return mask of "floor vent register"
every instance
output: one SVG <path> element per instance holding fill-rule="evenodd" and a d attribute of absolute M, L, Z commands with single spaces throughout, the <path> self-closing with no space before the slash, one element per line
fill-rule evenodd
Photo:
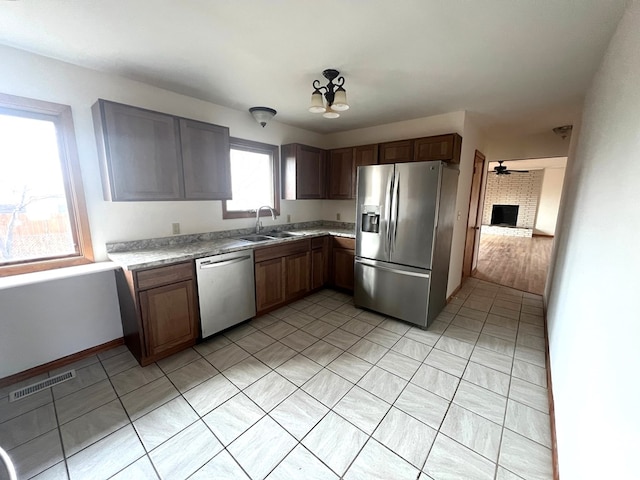
<path fill-rule="evenodd" d="M 69 370 L 69 371 L 59 374 L 10 393 L 9 402 L 13 402 L 28 396 L 39 392 L 47 388 L 50 388 L 56 385 L 76 377 L 76 370 Z"/>

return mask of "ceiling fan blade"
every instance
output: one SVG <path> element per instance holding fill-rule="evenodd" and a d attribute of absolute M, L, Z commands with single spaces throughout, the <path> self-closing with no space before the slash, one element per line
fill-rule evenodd
<path fill-rule="evenodd" d="M 526 170 L 509 170 L 509 172 L 526 173 L 530 173 L 530 171 Z"/>

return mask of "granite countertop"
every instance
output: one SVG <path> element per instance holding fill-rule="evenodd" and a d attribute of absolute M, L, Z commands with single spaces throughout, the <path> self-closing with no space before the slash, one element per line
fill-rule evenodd
<path fill-rule="evenodd" d="M 289 229 L 285 231 L 296 233 L 295 237 L 280 238 L 259 242 L 252 242 L 232 237 L 195 241 L 178 245 L 166 245 L 150 246 L 146 248 L 120 251 L 108 253 L 109 259 L 129 271 L 158 266 L 220 254 L 275 245 L 305 238 L 311 238 L 326 235 L 330 235 L 351 238 L 355 238 L 354 228 L 347 228 L 327 226 L 318 226 L 318 227 L 298 229 Z"/>

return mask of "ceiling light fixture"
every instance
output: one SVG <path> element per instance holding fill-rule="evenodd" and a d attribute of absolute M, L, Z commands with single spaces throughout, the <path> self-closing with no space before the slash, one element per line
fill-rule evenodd
<path fill-rule="evenodd" d="M 328 81 L 327 86 L 321 86 L 319 80 L 314 80 L 312 85 L 314 89 L 311 98 L 311 104 L 308 110 L 313 113 L 322 113 L 324 118 L 338 118 L 341 112 L 349 109 L 346 96 L 346 91 L 343 87 L 344 83 L 344 77 L 339 76 L 339 71 L 332 69 L 327 69 L 323 71 L 323 75 Z M 337 78 L 336 82 L 333 81 Z"/>
<path fill-rule="evenodd" d="M 558 135 L 564 140 L 572 131 L 572 125 L 563 125 L 565 126 L 556 127 L 552 129 L 553 133 L 557 134 Z"/>
<path fill-rule="evenodd" d="M 270 121 L 276 114 L 278 112 L 274 109 L 267 107 L 253 107 L 249 109 L 249 110 L 252 115 L 257 122 L 264 128 L 269 120 Z"/>

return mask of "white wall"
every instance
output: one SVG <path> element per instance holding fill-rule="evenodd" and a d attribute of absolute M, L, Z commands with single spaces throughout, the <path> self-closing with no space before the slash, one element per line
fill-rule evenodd
<path fill-rule="evenodd" d="M 106 342 L 119 338 L 123 335 L 113 270 L 107 271 L 0 290 L 0 378 L 11 375 Z"/>
<path fill-rule="evenodd" d="M 565 168 L 545 168 L 535 224 L 534 230 L 534 234 L 555 236 L 557 219 L 565 173 Z"/>
<path fill-rule="evenodd" d="M 630 1 L 586 98 L 581 129 L 574 154 L 570 154 L 555 244 L 554 258 L 547 295 L 547 313 L 551 367 L 555 405 L 560 475 L 563 480 L 581 480 L 589 478 L 638 479 L 638 447 L 640 440 L 640 391 L 638 385 L 640 366 L 640 308 L 638 302 L 638 273 L 640 269 L 640 209 L 638 205 L 640 201 L 640 123 L 637 118 L 640 107 L 640 0 Z"/>
<path fill-rule="evenodd" d="M 488 161 L 523 159 L 550 157 L 566 157 L 569 148 L 570 140 L 570 136 L 564 139 L 550 131 L 534 133 L 524 135 L 514 135 L 507 133 L 497 136 L 490 136 L 487 140 L 487 149 L 486 156 Z"/>
<path fill-rule="evenodd" d="M 106 260 L 105 242 L 171 236 L 171 222 L 180 222 L 182 233 L 195 233 L 249 227 L 253 222 L 249 219 L 222 220 L 221 201 L 173 202 L 107 202 L 103 200 L 95 136 L 90 108 L 98 98 L 102 98 L 229 127 L 232 136 L 278 145 L 293 142 L 298 142 L 322 147 L 324 140 L 322 135 L 278 123 L 277 117 L 264 128 L 260 127 L 248 112 L 234 110 L 113 75 L 87 69 L 0 45 L 0 63 L 10 75 L 0 75 L 0 92 L 70 105 L 73 113 L 80 162 L 94 249 L 97 259 Z M 321 214 L 322 201 L 281 201 L 281 215 L 276 222 L 265 219 L 264 224 L 285 223 L 287 214 L 291 215 L 291 222 L 317 220 Z"/>

